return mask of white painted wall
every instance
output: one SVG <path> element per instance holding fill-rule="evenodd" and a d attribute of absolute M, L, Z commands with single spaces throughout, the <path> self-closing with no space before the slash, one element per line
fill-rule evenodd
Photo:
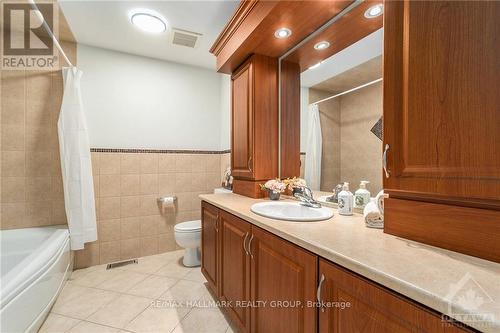
<path fill-rule="evenodd" d="M 220 146 L 221 150 L 225 150 L 230 149 L 231 123 L 231 75 L 221 74 L 221 96 L 220 100 L 221 102 L 221 142 Z"/>
<path fill-rule="evenodd" d="M 229 148 L 229 81 L 227 77 L 210 70 L 102 49 L 78 44 L 78 67 L 83 70 L 82 85 L 82 97 L 86 113 L 91 147 L 109 148 L 191 149 L 200 150 L 217 150 Z"/>

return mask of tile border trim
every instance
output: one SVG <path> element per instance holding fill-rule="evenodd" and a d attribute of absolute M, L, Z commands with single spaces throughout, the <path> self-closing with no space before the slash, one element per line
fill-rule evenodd
<path fill-rule="evenodd" d="M 90 148 L 90 152 L 109 153 L 151 153 L 168 154 L 166 153 L 173 154 L 224 154 L 232 152 L 230 149 L 218 151 L 212 150 L 214 151 L 206 150 L 174 150 L 152 149 L 127 149 L 105 148 Z"/>

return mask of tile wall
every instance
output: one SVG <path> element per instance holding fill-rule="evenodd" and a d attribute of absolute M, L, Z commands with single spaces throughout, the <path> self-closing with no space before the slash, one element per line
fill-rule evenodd
<path fill-rule="evenodd" d="M 0 74 L 1 78 L 0 129 L 1 134 L 0 145 L 0 229 L 8 229 L 41 226 L 66 223 L 59 155 L 59 147 L 57 135 L 57 122 L 62 99 L 63 85 L 61 71 L 44 71 L 2 70 Z M 76 44 L 63 42 L 62 45 L 72 62 L 76 63 Z"/>
<path fill-rule="evenodd" d="M 92 156 L 98 225 L 98 242 L 88 243 L 83 251 L 76 251 L 75 267 L 79 268 L 121 260 L 176 250 L 173 228 L 176 223 L 200 218 L 200 205 L 199 194 L 211 193 L 215 187 L 220 187 L 224 170 L 230 163 L 229 154 L 212 154 L 154 153 L 93 152 Z M 176 195 L 178 200 L 175 208 L 162 212 L 157 204 L 157 197 Z"/>

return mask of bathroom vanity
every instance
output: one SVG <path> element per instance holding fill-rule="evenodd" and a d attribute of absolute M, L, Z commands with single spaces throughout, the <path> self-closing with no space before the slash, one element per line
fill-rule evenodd
<path fill-rule="evenodd" d="M 454 284 L 460 284 L 464 276 L 472 276 L 491 298 L 498 299 L 500 292 L 497 284 L 493 283 L 498 277 L 500 266 L 495 263 L 404 240 L 364 226 L 362 215 L 340 216 L 336 213 L 332 219 L 316 222 L 297 222 L 269 219 L 250 212 L 251 204 L 264 201 L 233 194 L 219 195 L 202 195 L 202 271 L 213 293 L 219 300 L 227 302 L 227 306 L 221 306 L 241 332 L 468 332 L 474 329 L 447 317 L 442 317 L 443 313 L 452 317 L 474 319 L 475 315 L 461 305 L 449 292 Z M 466 324 L 486 332 L 497 332 L 500 328 L 500 311 L 493 302 L 488 309 L 493 315 L 493 321 L 471 321 Z"/>

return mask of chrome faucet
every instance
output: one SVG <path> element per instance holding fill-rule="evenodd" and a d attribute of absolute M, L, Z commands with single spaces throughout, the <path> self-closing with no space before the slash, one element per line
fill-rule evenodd
<path fill-rule="evenodd" d="M 328 197 L 326 200 L 330 202 L 337 203 L 338 203 L 338 195 L 342 190 L 342 184 L 338 184 L 333 190 L 334 194 Z"/>
<path fill-rule="evenodd" d="M 313 193 L 311 189 L 305 186 L 303 186 L 302 188 L 301 186 L 302 192 L 303 193 L 298 192 L 294 194 L 294 198 L 295 197 L 301 201 L 301 204 L 307 207 L 317 208 L 321 208 L 321 204 L 313 198 Z"/>

